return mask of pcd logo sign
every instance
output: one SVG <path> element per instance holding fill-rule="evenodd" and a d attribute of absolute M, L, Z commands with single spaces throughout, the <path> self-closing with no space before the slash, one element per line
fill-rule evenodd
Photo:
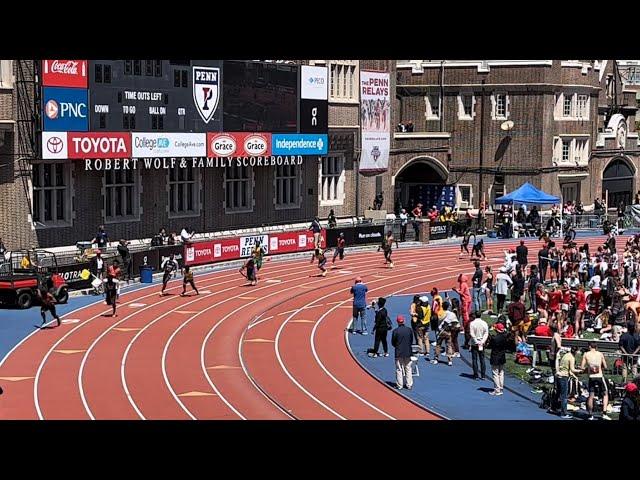
<path fill-rule="evenodd" d="M 44 109 L 43 124 L 44 130 L 67 131 L 88 131 L 88 97 L 87 90 L 83 89 L 45 87 L 43 90 L 43 111 Z"/>

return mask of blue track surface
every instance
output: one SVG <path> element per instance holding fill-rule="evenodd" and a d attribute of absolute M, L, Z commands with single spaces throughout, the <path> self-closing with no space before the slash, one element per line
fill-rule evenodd
<path fill-rule="evenodd" d="M 441 357 L 441 362 L 437 365 L 428 364 L 422 356 L 418 361 L 420 376 L 414 378 L 413 390 L 402 389 L 401 393 L 432 411 L 449 419 L 482 420 L 558 420 L 557 416 L 549 414 L 537 406 L 541 395 L 531 393 L 531 386 L 514 377 L 505 374 L 505 391 L 503 396 L 493 397 L 487 393 L 493 389 L 493 382 L 488 379 L 477 381 L 472 380 L 471 360 L 469 351 L 461 349 L 461 358 L 453 358 L 453 366 L 449 367 L 446 362 L 446 357 Z M 349 334 L 349 343 L 354 354 L 361 365 L 377 378 L 395 389 L 395 376 L 394 353 L 390 343 L 391 334 L 388 336 L 390 356 L 373 358 L 367 356 L 366 351 L 373 346 L 373 335 Z M 412 295 L 388 297 L 386 306 L 395 324 L 395 316 L 402 313 L 407 319 Z M 369 331 L 373 323 L 374 314 L 372 310 L 367 310 Z M 487 360 L 487 376 L 491 376 L 490 366 Z M 462 334 L 459 345 L 463 344 Z M 434 355 L 433 345 L 430 356 Z"/>

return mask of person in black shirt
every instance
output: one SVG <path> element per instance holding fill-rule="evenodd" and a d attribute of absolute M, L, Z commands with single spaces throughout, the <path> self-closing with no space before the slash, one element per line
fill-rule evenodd
<path fill-rule="evenodd" d="M 105 248 L 109 242 L 109 238 L 107 233 L 106 233 L 103 225 L 100 225 L 97 233 L 95 237 L 92 241 L 92 243 L 96 243 L 99 249 L 100 248 Z"/>
<path fill-rule="evenodd" d="M 342 260 L 344 259 L 344 250 L 346 242 L 344 238 L 344 233 L 340 233 L 338 238 L 337 241 L 337 245 L 335 249 L 332 261 L 332 264 L 335 264 L 335 260 L 339 257 L 341 261 Z"/>
<path fill-rule="evenodd" d="M 61 324 L 61 321 L 56 311 L 55 304 L 55 298 L 46 288 L 42 287 L 39 290 L 39 295 L 41 303 L 41 309 L 42 325 L 44 325 L 46 321 L 46 317 L 45 315 L 48 310 L 51 313 L 53 318 L 56 319 L 58 328 Z"/>
<path fill-rule="evenodd" d="M 635 322 L 627 322 L 627 331 L 621 335 L 619 342 L 620 349 L 623 354 L 623 360 L 624 360 L 622 373 L 624 381 L 626 382 L 628 377 L 628 370 L 631 366 L 632 373 L 635 377 L 638 373 L 636 357 L 635 356 L 640 350 L 640 344 L 634 334 L 635 332 Z"/>
<path fill-rule="evenodd" d="M 474 274 L 472 278 L 472 297 L 474 312 L 481 312 L 482 310 L 480 294 L 481 293 L 481 289 L 483 273 L 480 266 L 480 262 L 476 260 L 474 263 L 475 269 Z"/>
<path fill-rule="evenodd" d="M 530 311 L 537 312 L 536 297 L 536 292 L 537 286 L 540 282 L 539 274 L 538 273 L 538 269 L 536 265 L 531 265 L 530 270 L 530 275 L 528 281 L 528 288 L 530 303 Z"/>
<path fill-rule="evenodd" d="M 520 240 L 520 244 L 516 249 L 516 256 L 518 264 L 524 268 L 527 266 L 528 262 L 528 249 L 525 245 L 525 244 L 524 240 Z"/>
<path fill-rule="evenodd" d="M 609 237 L 607 240 L 605 244 L 609 250 L 611 254 L 616 253 L 616 242 L 614 234 L 611 232 L 609 233 Z"/>
<path fill-rule="evenodd" d="M 516 272 L 513 278 L 513 283 L 511 293 L 511 297 L 512 301 L 521 297 L 524 293 L 525 285 L 525 281 L 520 264 L 516 264 Z"/>
<path fill-rule="evenodd" d="M 328 216 L 328 222 L 329 228 L 336 228 L 337 224 L 337 222 L 334 211 L 335 210 L 331 209 Z"/>
<path fill-rule="evenodd" d="M 378 350 L 381 342 L 385 358 L 389 355 L 388 352 L 387 335 L 392 326 L 387 310 L 385 306 L 386 300 L 384 297 L 380 297 L 377 302 L 379 309 L 376 313 L 374 326 L 373 330 L 374 330 L 375 337 L 373 351 L 370 356 L 375 357 L 379 356 Z"/>
<path fill-rule="evenodd" d="M 163 284 L 161 292 L 161 295 L 163 295 L 171 275 L 176 273 L 179 268 L 177 261 L 175 259 L 175 255 L 171 254 L 169 258 L 164 261 L 161 267 L 164 272 L 163 277 Z"/>
<path fill-rule="evenodd" d="M 117 251 L 121 258 L 123 263 L 123 268 L 124 272 L 123 279 L 124 280 L 125 276 L 128 284 L 132 277 L 132 271 L 131 269 L 132 265 L 131 260 L 131 256 L 128 245 L 130 243 L 121 238 L 120 243 L 117 247 Z"/>
<path fill-rule="evenodd" d="M 549 251 L 547 245 L 545 244 L 542 249 L 538 253 L 538 266 L 540 274 L 540 279 L 543 283 L 546 279 L 546 274 L 548 266 Z"/>
<path fill-rule="evenodd" d="M 320 224 L 319 216 L 315 216 L 309 228 L 307 229 L 312 231 L 314 236 L 314 246 L 316 249 L 320 247 L 321 232 L 322 228 Z"/>

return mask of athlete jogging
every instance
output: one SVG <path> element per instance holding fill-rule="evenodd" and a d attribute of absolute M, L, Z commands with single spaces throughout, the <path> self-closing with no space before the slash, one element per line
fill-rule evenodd
<path fill-rule="evenodd" d="M 112 306 L 112 317 L 117 317 L 116 310 L 118 286 L 119 281 L 113 276 L 109 276 L 103 280 L 104 284 L 105 300 L 106 304 Z"/>
<path fill-rule="evenodd" d="M 41 302 L 41 307 L 42 325 L 44 325 L 46 321 L 46 312 L 49 311 L 54 319 L 57 321 L 57 326 L 61 326 L 61 321 L 56 311 L 55 304 L 55 297 L 48 291 L 43 287 L 39 289 L 39 294 Z"/>
<path fill-rule="evenodd" d="M 257 285 L 257 271 L 253 257 L 248 259 L 246 263 L 241 267 L 240 272 L 250 283 L 253 286 Z M 246 270 L 246 276 L 244 271 Z"/>
<path fill-rule="evenodd" d="M 325 267 L 327 260 L 325 255 L 325 251 L 320 248 L 316 248 L 313 253 L 312 258 L 310 263 L 313 263 L 317 258 L 318 262 L 318 267 L 321 271 L 320 276 L 325 277 L 327 273 L 326 267 Z"/>
<path fill-rule="evenodd" d="M 483 261 L 487 259 L 484 249 L 484 243 L 483 239 L 481 239 L 476 243 L 474 245 L 472 251 L 471 258 L 473 259 L 474 257 L 479 260 L 482 256 Z"/>
<path fill-rule="evenodd" d="M 387 266 L 392 269 L 394 266 L 393 262 L 391 258 L 392 250 L 392 246 L 394 239 L 392 231 L 388 231 L 385 237 L 382 242 L 382 246 L 378 247 L 378 253 L 382 247 L 384 254 L 385 262 L 385 266 Z"/>
<path fill-rule="evenodd" d="M 263 258 L 265 254 L 265 250 L 258 239 L 254 248 L 252 252 L 252 255 L 254 259 L 257 272 L 256 273 L 256 277 L 262 266 L 263 262 Z"/>
<path fill-rule="evenodd" d="M 335 261 L 338 256 L 342 261 L 344 258 L 344 250 L 346 242 L 344 238 L 344 233 L 340 233 L 337 242 L 337 246 L 334 252 L 333 258 L 332 260 L 332 264 L 335 264 Z"/>
<path fill-rule="evenodd" d="M 169 280 L 172 274 L 175 276 L 176 273 L 179 268 L 179 266 L 175 259 L 175 255 L 171 254 L 169 258 L 165 259 L 161 267 L 164 272 L 163 277 L 163 281 L 162 279 L 163 284 L 161 292 L 161 295 L 163 295 Z"/>
<path fill-rule="evenodd" d="M 470 254 L 468 246 L 470 241 L 470 237 L 473 235 L 474 237 L 474 244 L 475 242 L 475 235 L 476 234 L 472 234 L 471 229 L 467 228 L 464 233 L 463 235 L 462 242 L 460 246 L 460 251 L 459 258 L 462 258 L 463 252 L 467 251 L 465 252 L 470 256 L 472 255 Z"/>
<path fill-rule="evenodd" d="M 185 266 L 183 272 L 183 290 L 180 296 L 185 296 L 186 292 L 187 284 L 190 284 L 192 289 L 195 291 L 196 295 L 199 295 L 198 289 L 195 285 L 193 275 L 191 271 L 189 266 Z"/>

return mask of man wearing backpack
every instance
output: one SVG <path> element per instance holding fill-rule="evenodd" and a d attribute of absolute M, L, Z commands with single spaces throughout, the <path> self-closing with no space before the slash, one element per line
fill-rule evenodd
<path fill-rule="evenodd" d="M 375 357 L 381 356 L 378 352 L 380 344 L 381 342 L 385 358 L 389 356 L 388 352 L 387 337 L 388 331 L 392 329 L 392 325 L 385 305 L 387 300 L 383 297 L 380 297 L 377 302 L 379 308 L 375 316 L 375 321 L 373 330 L 375 339 L 373 350 L 368 356 Z"/>
<path fill-rule="evenodd" d="M 416 331 L 417 342 L 420 350 L 420 354 L 425 356 L 426 361 L 430 361 L 430 351 L 429 330 L 432 313 L 428 297 L 423 296 L 419 298 L 420 303 L 416 308 L 416 312 L 421 311 L 418 315 Z"/>

